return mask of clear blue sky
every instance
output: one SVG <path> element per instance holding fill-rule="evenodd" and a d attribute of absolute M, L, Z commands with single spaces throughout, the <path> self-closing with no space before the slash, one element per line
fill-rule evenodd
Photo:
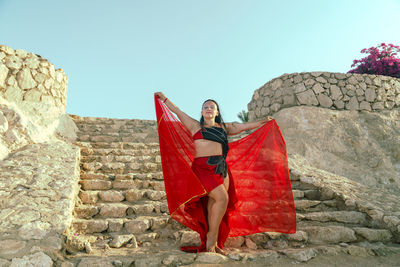
<path fill-rule="evenodd" d="M 58 68 L 64 69 L 69 78 L 67 108 L 67 113 L 98 117 L 155 119 L 153 92 L 160 90 L 184 111 L 198 120 L 202 102 L 209 97 L 219 101 L 225 121 L 238 121 L 236 114 L 247 107 L 254 91 L 268 81 L 285 73 L 317 71 L 348 72 L 354 58 L 361 58 L 360 50 L 385 42 L 400 45 L 400 0 L 337 0 L 333 1 L 315 0 L 284 0 L 278 1 L 256 0 L 204 0 L 200 1 L 178 0 L 117 0 L 113 1 L 97 0 L 71 0 L 67 1 L 41 0 L 0 0 L 0 43 L 38 54 L 47 59 Z"/>

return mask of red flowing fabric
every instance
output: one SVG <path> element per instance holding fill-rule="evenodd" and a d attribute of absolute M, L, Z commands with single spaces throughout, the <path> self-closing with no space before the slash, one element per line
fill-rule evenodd
<path fill-rule="evenodd" d="M 296 217 L 294 203 L 289 174 L 285 143 L 278 126 L 274 119 L 242 139 L 229 143 L 229 150 L 227 161 L 230 184 L 228 192 L 229 198 L 228 208 L 219 227 L 218 246 L 222 249 L 227 237 L 247 235 L 262 232 L 296 233 Z M 199 233 L 202 244 L 198 247 L 181 247 L 183 251 L 196 252 L 205 251 L 206 235 L 208 231 L 207 218 L 207 193 L 196 174 L 192 171 L 191 166 L 195 153 L 195 146 L 190 133 L 172 113 L 160 99 L 155 96 L 155 104 L 158 127 L 159 142 L 163 173 L 168 205 L 171 217 L 180 223 Z"/>

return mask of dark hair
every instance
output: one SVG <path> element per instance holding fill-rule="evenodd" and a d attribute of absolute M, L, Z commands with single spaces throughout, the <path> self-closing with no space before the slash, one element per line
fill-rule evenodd
<path fill-rule="evenodd" d="M 218 103 L 214 100 L 212 99 L 208 99 L 202 103 L 202 108 L 206 102 L 211 101 L 215 103 L 217 107 L 218 114 L 215 118 L 215 122 L 218 123 L 222 124 L 224 129 L 226 130 L 226 126 L 222 118 L 222 117 Z M 204 118 L 202 115 L 200 119 L 200 124 L 201 128 L 204 128 Z"/>

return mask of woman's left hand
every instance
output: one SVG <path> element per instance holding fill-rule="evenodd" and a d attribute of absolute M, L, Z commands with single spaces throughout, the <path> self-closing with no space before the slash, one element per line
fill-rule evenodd
<path fill-rule="evenodd" d="M 267 116 L 266 120 L 265 118 L 265 122 L 270 122 L 268 121 L 274 120 L 274 118 L 270 116 Z"/>

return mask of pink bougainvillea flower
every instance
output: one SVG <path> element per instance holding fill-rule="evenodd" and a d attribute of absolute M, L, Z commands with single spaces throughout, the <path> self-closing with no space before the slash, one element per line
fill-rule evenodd
<path fill-rule="evenodd" d="M 375 47 L 365 48 L 361 50 L 361 53 L 364 53 L 368 55 L 360 60 L 353 60 L 351 67 L 354 68 L 350 70 L 349 73 L 359 73 L 376 74 L 390 76 L 400 78 L 400 58 L 395 57 L 400 50 L 400 46 L 398 46 L 391 44 L 382 43 Z"/>

